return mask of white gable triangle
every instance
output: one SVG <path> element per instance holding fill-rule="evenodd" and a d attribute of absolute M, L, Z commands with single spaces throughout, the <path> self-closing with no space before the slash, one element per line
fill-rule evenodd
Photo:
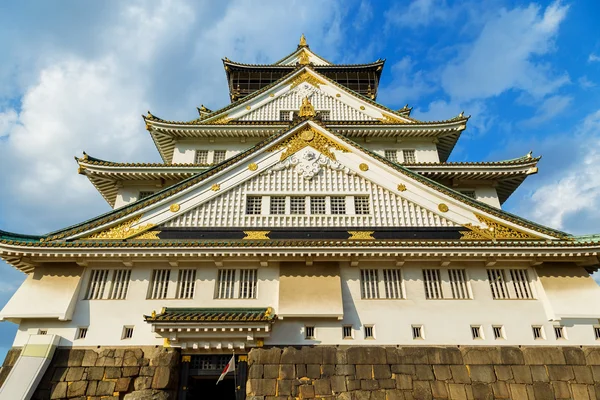
<path fill-rule="evenodd" d="M 298 63 L 302 64 L 306 64 L 311 63 L 315 65 L 331 65 L 331 63 L 315 54 L 311 50 L 306 47 L 300 47 L 297 51 L 293 53 L 289 56 L 282 60 L 276 63 L 276 65 L 295 65 Z"/>

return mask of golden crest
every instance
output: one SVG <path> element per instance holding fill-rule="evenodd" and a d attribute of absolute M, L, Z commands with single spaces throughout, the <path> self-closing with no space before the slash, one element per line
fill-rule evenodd
<path fill-rule="evenodd" d="M 359 169 L 362 171 L 367 171 L 369 170 L 369 166 L 365 163 L 361 163 L 359 166 Z"/>
<path fill-rule="evenodd" d="M 484 224 L 487 228 L 484 228 L 470 224 L 465 224 L 464 227 L 469 229 L 469 231 L 461 231 L 461 240 L 539 240 L 540 238 L 525 232 L 523 232 L 490 219 L 481 215 L 475 214 L 480 223 Z"/>
<path fill-rule="evenodd" d="M 341 97 L 341 95 L 342 94 L 338 93 L 337 92 L 336 97 L 340 98 L 338 97 Z"/>
<path fill-rule="evenodd" d="M 438 206 L 438 210 L 445 213 L 445 212 L 449 211 L 449 207 L 445 204 L 444 203 L 440 203 Z"/>
<path fill-rule="evenodd" d="M 401 183 L 402 184 L 398 184 L 397 189 L 398 191 L 402 192 L 407 190 L 407 189 L 406 185 L 405 185 Z"/>
<path fill-rule="evenodd" d="M 325 84 L 325 82 L 306 71 L 305 71 L 289 80 L 284 84 L 291 84 L 290 90 L 304 82 L 306 82 L 318 88 L 319 88 L 321 84 Z"/>
<path fill-rule="evenodd" d="M 330 149 L 331 148 L 344 152 L 350 152 L 345 146 L 331 140 L 312 127 L 307 127 L 307 128 L 296 133 L 287 139 L 267 149 L 270 152 L 276 151 L 282 149 L 286 149 L 281 155 L 280 160 L 282 161 L 305 147 L 309 146 L 323 154 L 332 160 L 336 160 L 335 156 Z"/>
<path fill-rule="evenodd" d="M 119 240 L 132 238 L 145 232 L 154 227 L 154 224 L 147 224 L 135 227 L 133 227 L 141 218 L 141 214 L 127 221 L 123 222 L 104 231 L 93 234 L 85 238 L 85 240 L 101 240 L 108 239 Z M 156 235 L 160 232 L 147 232 L 150 237 L 143 237 L 149 239 L 159 239 Z"/>
<path fill-rule="evenodd" d="M 251 108 L 250 104 L 249 106 L 248 104 L 245 108 L 247 109 L 245 110 L 250 110 Z"/>
<path fill-rule="evenodd" d="M 347 239 L 350 240 L 374 240 L 376 239 L 372 236 L 374 232 L 375 231 L 348 231 L 348 232 L 351 236 Z"/>
<path fill-rule="evenodd" d="M 360 110 L 365 110 L 365 107 L 364 106 L 360 106 Z"/>
<path fill-rule="evenodd" d="M 271 231 L 244 231 L 245 236 L 246 235 L 243 239 L 244 240 L 267 240 L 269 239 L 268 235 Z"/>
<path fill-rule="evenodd" d="M 248 169 L 251 171 L 256 171 L 258 169 L 258 165 L 255 163 L 251 163 L 248 165 Z"/>
<path fill-rule="evenodd" d="M 211 186 L 211 190 L 214 191 L 219 191 L 221 188 L 219 184 L 214 184 Z"/>
<path fill-rule="evenodd" d="M 316 114 L 314 108 L 307 97 L 303 97 L 305 98 L 302 100 L 302 104 L 300 107 L 299 112 L 299 116 L 302 117 L 306 117 L 315 116 Z"/>
<path fill-rule="evenodd" d="M 176 212 L 180 210 L 180 205 L 176 203 L 172 203 L 174 204 L 171 204 L 169 208 L 171 212 Z"/>

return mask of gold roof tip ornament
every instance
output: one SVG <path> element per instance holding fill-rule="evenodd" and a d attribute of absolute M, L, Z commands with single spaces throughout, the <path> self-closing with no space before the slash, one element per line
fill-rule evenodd
<path fill-rule="evenodd" d="M 302 51 L 299 57 L 298 63 L 301 65 L 306 65 L 310 64 L 310 60 L 308 55 L 306 51 Z"/>
<path fill-rule="evenodd" d="M 316 113 L 313 106 L 307 96 L 302 100 L 302 104 L 300 107 L 299 112 L 299 116 L 302 117 L 312 117 L 316 116 Z"/>
<path fill-rule="evenodd" d="M 299 46 L 303 47 L 307 47 L 308 46 L 307 43 L 306 39 L 304 34 L 302 34 L 300 38 L 299 45 Z"/>

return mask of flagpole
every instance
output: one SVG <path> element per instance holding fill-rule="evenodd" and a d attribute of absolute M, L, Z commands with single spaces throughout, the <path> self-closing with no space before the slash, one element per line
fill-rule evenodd
<path fill-rule="evenodd" d="M 234 372 L 233 370 L 234 376 L 234 395 L 236 400 L 237 400 L 237 380 L 236 375 L 237 377 L 237 372 L 235 356 L 235 349 L 233 349 L 233 358 Z"/>

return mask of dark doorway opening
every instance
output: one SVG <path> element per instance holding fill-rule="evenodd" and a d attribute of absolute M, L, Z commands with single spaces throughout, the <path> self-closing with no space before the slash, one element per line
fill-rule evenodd
<path fill-rule="evenodd" d="M 227 378 L 216 384 L 218 377 L 189 376 L 187 400 L 236 400 L 235 387 L 233 378 Z"/>

